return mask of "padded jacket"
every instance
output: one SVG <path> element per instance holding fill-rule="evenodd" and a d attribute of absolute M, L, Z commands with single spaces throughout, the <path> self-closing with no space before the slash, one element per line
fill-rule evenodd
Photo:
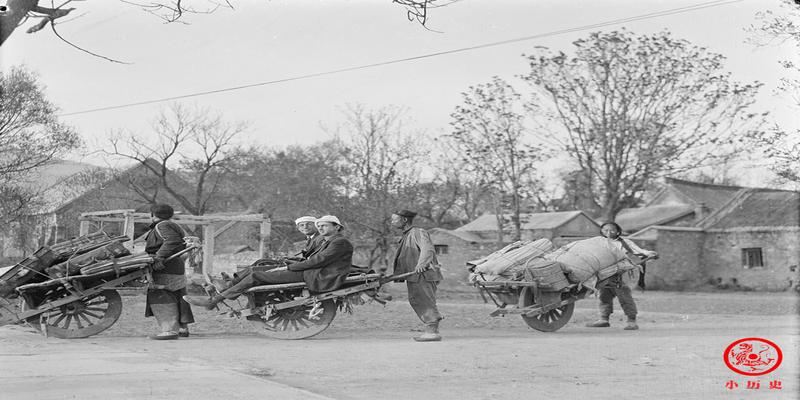
<path fill-rule="evenodd" d="M 150 225 L 151 230 L 147 234 L 145 240 L 146 244 L 145 251 L 154 257 L 165 259 L 185 249 L 186 247 L 183 238 L 185 234 L 182 228 L 176 223 L 170 220 L 162 220 Z M 165 274 L 183 275 L 185 271 L 184 261 L 182 257 L 177 257 L 165 263 L 165 268 L 154 272 Z"/>
<path fill-rule="evenodd" d="M 342 234 L 336 234 L 329 237 L 323 237 L 317 251 L 309 255 L 306 260 L 288 265 L 288 270 L 302 272 L 304 281 L 311 292 L 325 292 L 335 290 L 341 286 L 350 271 L 352 263 L 353 246 Z"/>

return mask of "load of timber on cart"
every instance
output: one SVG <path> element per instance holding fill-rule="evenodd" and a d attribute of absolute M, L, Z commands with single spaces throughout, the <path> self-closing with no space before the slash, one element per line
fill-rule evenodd
<path fill-rule="evenodd" d="M 153 262 L 149 255 L 131 255 L 129 251 L 122 243 L 130 239 L 126 236 L 114 237 L 102 231 L 54 244 L 50 246 L 43 246 L 31 255 L 6 270 L 0 277 L 0 297 L 10 299 L 18 297 L 22 290 L 48 286 L 51 282 L 60 280 L 65 281 L 74 276 L 87 276 L 118 275 L 127 271 L 143 268 Z"/>
<path fill-rule="evenodd" d="M 628 259 L 624 251 L 620 250 L 609 238 L 599 237 L 575 241 L 556 249 L 549 239 L 540 239 L 533 241 L 517 241 L 480 259 L 468 262 L 467 265 L 470 271 L 469 279 L 470 283 L 493 281 L 519 281 L 538 282 L 540 288 L 550 290 L 558 291 L 572 284 L 582 284 L 586 286 L 592 286 L 598 281 L 626 271 L 634 271 L 638 268 Z"/>

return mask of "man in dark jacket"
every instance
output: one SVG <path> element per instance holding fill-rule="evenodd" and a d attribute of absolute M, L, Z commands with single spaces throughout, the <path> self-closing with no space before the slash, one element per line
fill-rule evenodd
<path fill-rule="evenodd" d="M 145 239 L 146 244 L 145 251 L 153 257 L 154 261 L 152 268 L 153 284 L 156 288 L 149 288 L 147 293 L 145 317 L 154 316 L 162 331 L 158 334 L 149 338 L 157 340 L 170 340 L 189 336 L 188 324 L 194 322 L 191 306 L 182 299 L 186 292 L 185 266 L 180 256 L 167 261 L 165 260 L 171 256 L 185 249 L 183 228 L 171 220 L 174 213 L 173 207 L 165 204 L 154 204 L 151 208 L 151 217 L 152 223 Z"/>
<path fill-rule="evenodd" d="M 287 269 L 277 268 L 265 271 L 256 270 L 242 278 L 239 282 L 210 299 L 184 296 L 185 300 L 192 304 L 212 309 L 219 302 L 226 299 L 234 299 L 252 287 L 265 284 L 271 284 L 305 282 L 308 287 L 309 291 L 317 293 L 331 291 L 340 287 L 349 273 L 352 263 L 353 245 L 339 232 L 344 228 L 338 218 L 334 216 L 324 216 L 316 221 L 316 226 L 322 238 L 321 243 L 314 253 L 309 255 L 306 260 L 290 264 Z"/>
<path fill-rule="evenodd" d="M 443 319 L 436 306 L 436 293 L 438 282 L 443 279 L 433 245 L 428 232 L 423 229 L 411 225 L 416 213 L 406 210 L 402 210 L 394 213 L 391 217 L 391 226 L 402 231 L 403 235 L 399 243 L 394 259 L 393 275 L 411 272 L 418 272 L 406 278 L 408 293 L 408 301 L 420 319 L 425 325 L 425 333 L 413 339 L 422 342 L 442 340 L 439 334 L 439 321 Z"/>
<path fill-rule="evenodd" d="M 284 259 L 289 262 L 303 261 L 316 252 L 323 242 L 322 237 L 316 227 L 317 218 L 310 216 L 303 216 L 295 220 L 297 230 L 306 236 L 306 242 L 304 248 L 294 256 Z M 231 276 L 224 272 L 221 273 L 222 279 L 218 279 L 210 277 L 211 282 L 218 292 L 223 291 L 239 282 L 255 270 L 265 271 L 279 267 L 281 264 L 280 260 L 265 258 L 256 261 L 249 267 L 241 271 L 236 272 Z"/>

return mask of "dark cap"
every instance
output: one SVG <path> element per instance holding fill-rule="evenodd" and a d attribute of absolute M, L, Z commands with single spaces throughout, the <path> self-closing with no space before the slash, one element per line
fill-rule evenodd
<path fill-rule="evenodd" d="M 402 210 L 396 211 L 393 213 L 399 216 L 407 218 L 412 219 L 417 215 L 417 213 L 407 210 Z"/>
<path fill-rule="evenodd" d="M 157 204 L 153 204 L 150 209 L 151 213 L 156 217 L 162 219 L 170 219 L 174 214 L 174 209 L 169 205 L 161 203 Z"/>

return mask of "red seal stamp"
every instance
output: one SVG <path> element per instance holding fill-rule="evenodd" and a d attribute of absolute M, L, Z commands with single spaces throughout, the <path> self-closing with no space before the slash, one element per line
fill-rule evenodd
<path fill-rule="evenodd" d="M 752 337 L 740 339 L 733 342 L 726 348 L 723 356 L 725 364 L 733 371 L 739 374 L 749 376 L 758 376 L 767 374 L 778 368 L 782 361 L 783 356 L 780 348 L 774 342 L 761 338 Z"/>

